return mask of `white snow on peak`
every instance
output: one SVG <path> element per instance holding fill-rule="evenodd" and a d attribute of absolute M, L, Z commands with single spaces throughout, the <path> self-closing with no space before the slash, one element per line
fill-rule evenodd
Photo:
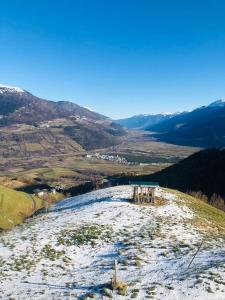
<path fill-rule="evenodd" d="M 92 112 L 93 112 L 93 109 L 89 108 L 91 107 L 85 106 L 84 108 Z"/>
<path fill-rule="evenodd" d="M 166 116 L 169 115 L 173 115 L 175 113 L 169 112 L 163 112 L 160 114 Z"/>
<path fill-rule="evenodd" d="M 141 114 L 133 116 L 134 117 L 149 117 L 161 115 L 165 116 L 169 115 L 173 115 L 176 113 L 168 112 L 161 112 L 163 113 L 159 113 L 147 114 Z"/>
<path fill-rule="evenodd" d="M 24 90 L 18 87 L 9 86 L 1 84 L 0 85 L 0 93 L 8 92 L 21 93 L 25 92 Z"/>
<path fill-rule="evenodd" d="M 225 100 L 224 99 L 221 99 L 217 100 L 208 105 L 210 107 L 221 107 L 225 106 Z"/>

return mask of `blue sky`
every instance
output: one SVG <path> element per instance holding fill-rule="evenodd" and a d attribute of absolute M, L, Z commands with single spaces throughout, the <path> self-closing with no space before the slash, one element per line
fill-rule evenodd
<path fill-rule="evenodd" d="M 137 114 L 156 113 L 166 111 L 175 111 L 190 110 L 197 107 L 225 97 L 225 1 L 219 1 L 146 0 L 65 0 L 61 1 L 41 0 L 0 0 L 0 83 L 4 84 L 20 86 L 41 97 L 53 100 L 69 100 L 114 118 L 119 118 Z"/>

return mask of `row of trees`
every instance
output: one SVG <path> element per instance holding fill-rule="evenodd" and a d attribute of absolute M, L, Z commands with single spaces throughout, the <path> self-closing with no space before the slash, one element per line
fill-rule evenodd
<path fill-rule="evenodd" d="M 187 193 L 194 197 L 215 207 L 224 211 L 225 211 L 225 201 L 221 196 L 216 194 L 217 193 L 213 193 L 211 197 L 207 197 L 205 194 L 200 191 L 190 191 Z"/>

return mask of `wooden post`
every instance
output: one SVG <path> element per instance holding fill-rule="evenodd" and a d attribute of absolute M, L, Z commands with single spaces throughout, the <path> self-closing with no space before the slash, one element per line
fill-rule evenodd
<path fill-rule="evenodd" d="M 117 270 L 118 266 L 117 265 L 117 260 L 114 261 L 115 273 L 115 283 L 117 283 L 117 272 L 118 274 Z"/>
<path fill-rule="evenodd" d="M 137 188 L 135 186 L 135 202 L 137 202 Z"/>
<path fill-rule="evenodd" d="M 113 289 L 116 288 L 118 282 L 117 278 L 118 270 L 117 264 L 117 260 L 114 260 L 114 273 L 112 279 L 112 287 Z"/>
<path fill-rule="evenodd" d="M 137 192 L 137 187 L 135 185 L 134 189 L 135 193 L 135 202 L 139 201 L 138 200 L 137 195 L 138 197 Z"/>
<path fill-rule="evenodd" d="M 137 195 L 138 197 L 137 192 L 137 187 L 135 187 L 135 202 L 139 201 L 138 200 Z"/>
<path fill-rule="evenodd" d="M 139 202 L 139 187 L 136 188 L 137 194 L 137 202 Z"/>
<path fill-rule="evenodd" d="M 140 187 L 140 202 L 142 202 L 142 197 L 143 199 L 142 192 L 142 187 Z"/>

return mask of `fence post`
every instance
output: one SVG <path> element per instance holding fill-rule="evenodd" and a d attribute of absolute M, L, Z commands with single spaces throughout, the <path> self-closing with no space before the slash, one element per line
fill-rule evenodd
<path fill-rule="evenodd" d="M 115 284 L 117 284 L 117 277 L 118 271 L 117 260 L 114 261 L 115 275 Z"/>
<path fill-rule="evenodd" d="M 118 274 L 117 270 L 118 272 L 117 260 L 114 260 L 114 265 L 113 263 L 114 267 L 114 273 L 112 277 L 112 289 L 115 289 L 117 286 L 117 281 L 118 283 L 117 278 L 117 272 Z"/>

